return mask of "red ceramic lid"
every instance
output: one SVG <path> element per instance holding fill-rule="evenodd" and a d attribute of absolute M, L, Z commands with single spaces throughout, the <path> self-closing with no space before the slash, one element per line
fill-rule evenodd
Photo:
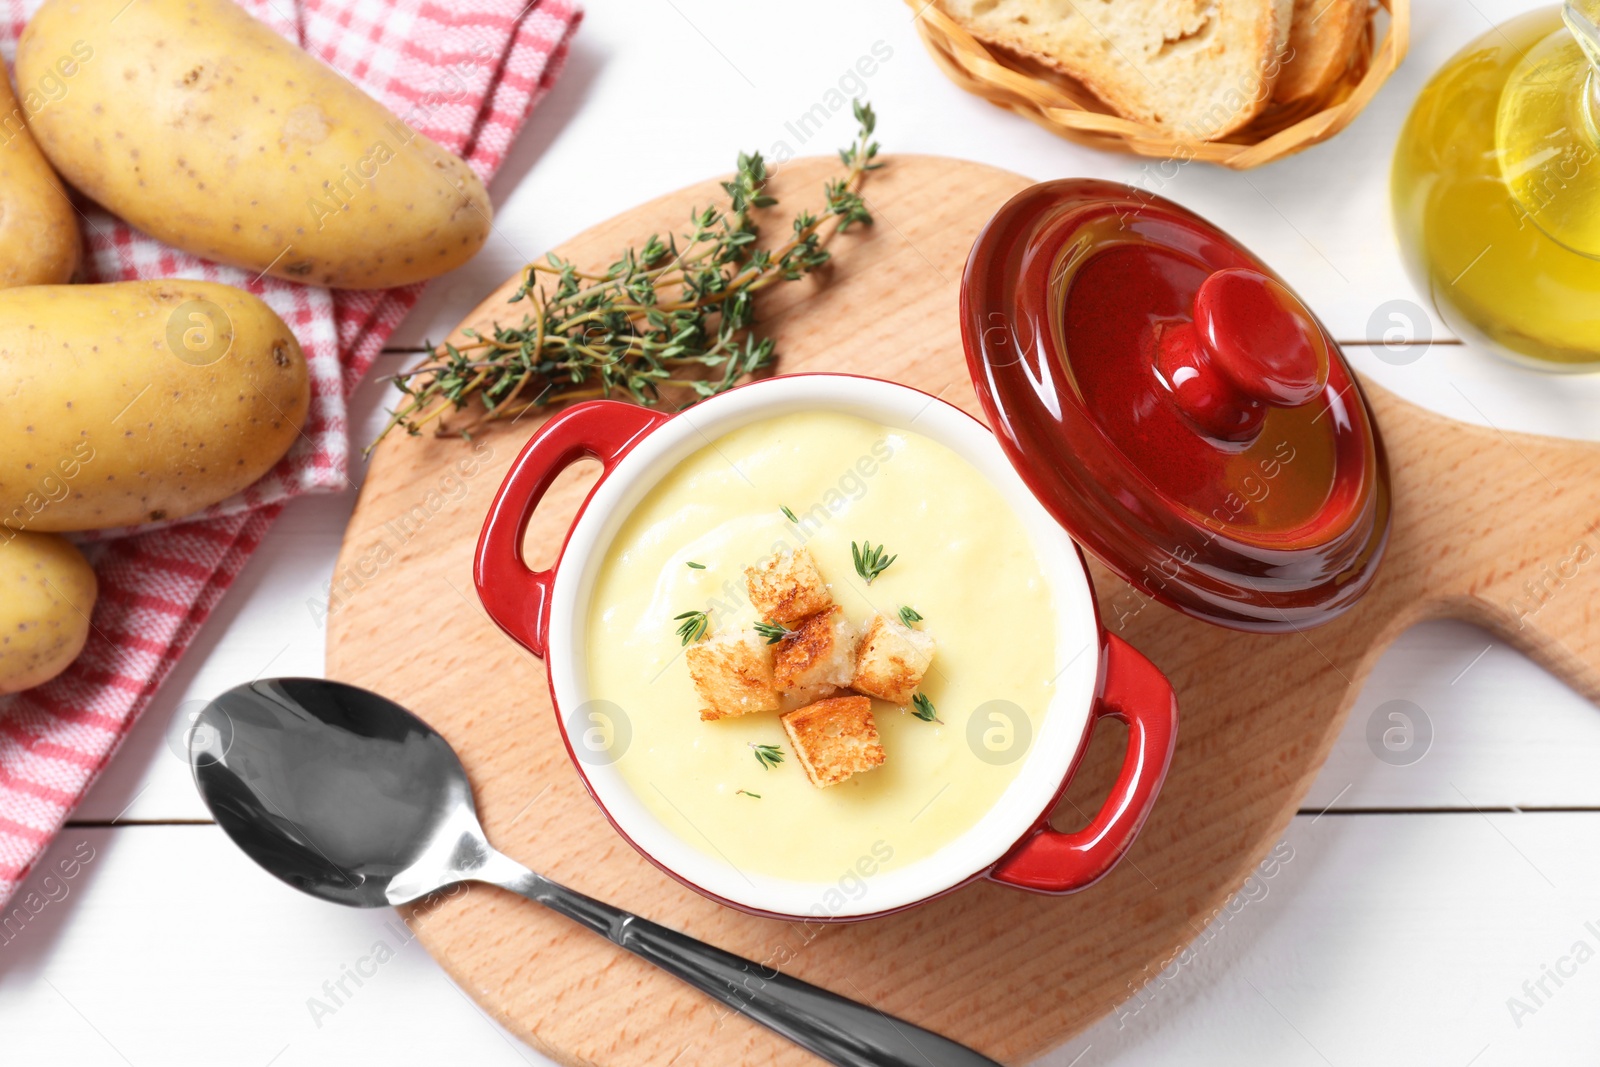
<path fill-rule="evenodd" d="M 1329 621 L 1352 605 L 1373 581 L 1390 521 L 1388 474 L 1381 438 L 1359 386 L 1324 327 L 1275 274 L 1216 227 L 1172 202 L 1121 184 L 1084 179 L 1043 183 L 1012 198 L 981 233 L 968 259 L 961 295 L 963 337 L 974 383 L 997 437 L 1038 498 L 1076 538 L 1131 584 L 1135 592 L 1112 604 L 1105 620 L 1115 629 L 1150 598 L 1223 626 L 1265 632 L 1303 629 Z"/>

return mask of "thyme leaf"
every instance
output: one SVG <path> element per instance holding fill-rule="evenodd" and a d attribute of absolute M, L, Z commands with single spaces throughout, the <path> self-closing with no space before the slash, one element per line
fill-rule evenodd
<path fill-rule="evenodd" d="M 752 750 L 758 762 L 766 769 L 773 769 L 784 761 L 784 755 L 781 749 L 775 745 L 757 745 L 752 742 L 748 744 Z"/>
<path fill-rule="evenodd" d="M 875 547 L 868 541 L 858 544 L 852 540 L 852 556 L 856 572 L 870 585 L 874 579 L 892 564 L 898 557 L 885 555 L 885 548 L 881 544 Z"/>

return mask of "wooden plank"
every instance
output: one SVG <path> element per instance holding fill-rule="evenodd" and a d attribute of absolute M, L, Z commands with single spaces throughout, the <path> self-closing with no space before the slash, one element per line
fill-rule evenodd
<path fill-rule="evenodd" d="M 1079 1064 L 1183 1064 L 1189 1067 L 1445 1064 L 1462 1067 L 1593 1063 L 1600 1052 L 1593 1026 L 1593 1005 L 1600 982 L 1600 910 L 1593 850 L 1572 847 L 1600 826 L 1600 814 L 1464 814 L 1412 816 L 1302 816 L 1293 821 L 1272 864 L 1256 875 L 1195 943 L 1193 954 L 1169 967 L 1143 992 L 1043 1062 L 1063 1067 L 1092 1045 Z M 1566 976 L 1545 977 L 1559 965 Z"/>
<path fill-rule="evenodd" d="M 304 1067 L 335 1063 L 472 1064 L 476 1067 L 522 1067 L 540 1059 L 516 1043 L 449 982 L 391 909 L 351 910 L 305 896 L 262 871 L 213 825 L 64 830 L 9 907 L 15 910 L 34 892 L 39 912 L 22 925 L 14 919 L 0 942 L 0 1021 L 7 1064 L 71 1064 L 75 1067 L 212 1067 L 220 1063 L 265 1067 Z M 72 877 L 62 877 L 61 862 L 77 862 Z"/>

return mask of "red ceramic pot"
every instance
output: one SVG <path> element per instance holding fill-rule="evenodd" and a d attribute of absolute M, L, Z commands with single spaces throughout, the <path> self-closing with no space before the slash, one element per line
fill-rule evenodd
<path fill-rule="evenodd" d="M 1171 758 L 1178 718 L 1174 692 L 1164 676 L 1134 648 L 1103 630 L 1082 555 L 1073 541 L 1038 501 L 988 429 L 956 407 L 905 386 L 851 375 L 805 374 L 763 380 L 710 399 L 675 417 L 609 400 L 579 404 L 552 418 L 525 446 L 496 496 L 481 535 L 475 562 L 475 584 L 487 612 L 508 635 L 547 663 L 553 704 L 567 749 L 583 782 L 616 830 L 659 869 L 705 895 L 745 911 L 792 920 L 851 920 L 894 912 L 942 895 L 980 877 L 1039 893 L 1074 893 L 1104 876 L 1125 853 L 1151 811 Z M 864 892 L 841 907 L 819 905 L 831 883 L 780 879 L 740 871 L 668 831 L 640 801 L 613 761 L 589 747 L 593 722 L 583 644 L 593 582 L 615 535 L 644 494 L 678 463 L 724 433 L 776 416 L 811 410 L 840 412 L 930 437 L 971 463 L 1013 508 L 1032 541 L 1058 613 L 1060 675 L 1014 778 L 991 810 L 933 854 L 866 879 Z M 1128 725 L 1128 749 L 1116 784 L 1087 827 L 1069 834 L 1052 830 L 1047 820 L 1078 766 L 1096 720 L 1109 716 Z M 597 459 L 605 470 L 574 521 L 555 567 L 536 571 L 525 565 L 521 548 L 529 517 L 562 469 L 584 457 Z"/>

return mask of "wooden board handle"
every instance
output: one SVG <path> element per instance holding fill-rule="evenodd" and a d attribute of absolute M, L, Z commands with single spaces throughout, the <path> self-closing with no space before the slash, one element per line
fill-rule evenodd
<path fill-rule="evenodd" d="M 1363 383 L 1391 453 L 1408 457 L 1394 472 L 1395 525 L 1383 570 L 1390 572 L 1359 612 L 1390 617 L 1378 627 L 1393 634 L 1425 618 L 1450 617 L 1477 624 L 1516 647 L 1594 701 L 1600 696 L 1600 445 L 1513 433 L 1466 424 L 1421 410 L 1369 382 Z"/>

